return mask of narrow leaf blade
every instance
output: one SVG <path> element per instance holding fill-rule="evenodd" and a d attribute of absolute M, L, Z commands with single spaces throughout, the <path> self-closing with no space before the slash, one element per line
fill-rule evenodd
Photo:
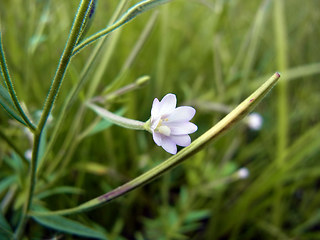
<path fill-rule="evenodd" d="M 73 220 L 60 216 L 33 216 L 33 219 L 39 223 L 40 224 L 53 229 L 63 232 L 83 237 L 88 237 L 96 239 L 106 239 L 106 237 L 101 233 L 93 229 Z"/>
<path fill-rule="evenodd" d="M 21 123 L 25 125 L 26 125 L 25 121 L 21 118 L 18 112 L 15 107 L 13 102 L 7 90 L 4 86 L 0 84 L 0 104 L 5 111 L 12 117 Z"/>

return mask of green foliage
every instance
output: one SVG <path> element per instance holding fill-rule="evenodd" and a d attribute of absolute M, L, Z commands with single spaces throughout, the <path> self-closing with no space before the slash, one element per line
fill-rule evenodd
<path fill-rule="evenodd" d="M 10 116 L 14 118 L 18 121 L 23 124 L 26 124 L 20 116 L 14 105 L 6 88 L 4 87 L 0 84 L 0 104 L 2 107 Z"/>
<path fill-rule="evenodd" d="M 40 216 L 36 217 L 32 217 L 42 225 L 52 228 L 59 231 L 83 237 L 87 237 L 97 239 L 106 239 L 106 237 L 100 232 L 86 226 L 75 221 L 66 218 L 61 216 Z"/>
<path fill-rule="evenodd" d="M 23 235 L 24 239 L 53 238 L 59 234 L 65 239 L 85 238 L 110 239 L 263 239 L 320 239 L 320 218 L 319 209 L 320 150 L 319 95 L 320 54 L 319 5 L 318 1 L 280 0 L 241 1 L 236 0 L 144 1 L 141 9 L 130 8 L 142 2 L 125 0 L 97 0 L 94 18 L 86 21 L 87 25 L 81 27 L 80 44 L 71 57 L 53 108 L 41 131 L 30 133 L 3 80 L 0 87 L 0 239 L 14 239 L 28 198 L 31 168 L 36 168 L 31 211 L 26 213 L 27 224 Z M 248 118 L 217 140 L 159 179 L 98 209 L 72 216 L 34 215 L 36 205 L 53 211 L 73 208 L 110 191 L 144 173 L 162 162 L 170 156 L 156 145 L 149 133 L 121 128 L 100 117 L 88 107 L 88 102 L 93 102 L 120 116 L 141 121 L 149 119 L 152 102 L 155 97 L 160 98 L 170 92 L 177 94 L 178 105 L 192 105 L 197 111 L 194 121 L 200 130 L 190 136 L 194 140 L 209 129 L 276 71 L 282 72 L 280 82 L 256 109 L 263 119 L 262 129 L 256 130 L 249 128 Z M 0 0 L 0 28 L 6 62 L 19 103 L 28 118 L 38 124 L 43 114 L 44 104 L 67 40 L 80 1 L 46 0 Z M 140 76 L 151 76 L 147 85 L 132 87 Z M 249 169 L 250 177 L 241 180 L 237 171 L 242 167 Z M 103 35 L 114 22 L 122 23 L 115 30 L 95 41 L 96 37 Z M 30 149 L 38 153 L 32 161 L 24 154 Z M 36 146 L 35 134 L 40 138 Z"/>

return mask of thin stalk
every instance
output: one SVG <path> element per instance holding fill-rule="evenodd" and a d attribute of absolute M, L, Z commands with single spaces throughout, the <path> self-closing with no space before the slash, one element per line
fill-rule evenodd
<path fill-rule="evenodd" d="M 123 127 L 126 128 L 137 130 L 146 130 L 144 122 L 130 119 L 117 115 L 105 109 L 93 104 L 89 103 L 87 103 L 87 106 L 97 113 L 99 115 L 105 119 L 115 124 Z"/>
<path fill-rule="evenodd" d="M 150 81 L 150 76 L 141 76 L 134 82 L 129 84 L 110 93 L 104 96 L 99 96 L 94 98 L 89 101 L 93 103 L 96 102 L 102 103 L 109 102 L 129 92 L 131 92 L 142 87 Z"/>
<path fill-rule="evenodd" d="M 27 222 L 28 212 L 31 206 L 34 191 L 36 182 L 36 172 L 39 149 L 41 139 L 41 135 L 46 123 L 48 117 L 52 109 L 63 79 L 69 63 L 71 59 L 73 50 L 78 39 L 86 16 L 88 11 L 91 0 L 82 0 L 80 4 L 71 29 L 69 37 L 67 41 L 66 46 L 60 59 L 59 65 L 54 78 L 47 98 L 38 124 L 34 134 L 33 152 L 31 161 L 30 174 L 30 178 L 27 192 L 27 196 L 26 201 L 24 205 L 22 214 L 20 222 L 16 230 L 15 235 L 16 239 L 21 239 Z"/>
<path fill-rule="evenodd" d="M 14 88 L 13 83 L 10 76 L 8 67 L 7 67 L 5 55 L 2 42 L 1 33 L 0 31 L 0 55 L 1 53 L 0 62 L 1 70 L 3 74 L 4 79 L 9 93 L 13 102 L 15 107 L 26 124 L 28 128 L 30 128 L 31 131 L 35 131 L 36 127 L 35 126 L 24 112 L 20 104 L 15 91 Z"/>
<path fill-rule="evenodd" d="M 167 3 L 168 2 L 173 0 L 145 0 L 135 5 L 128 10 L 120 19 L 110 26 L 104 29 L 89 37 L 79 44 L 74 50 L 73 55 L 77 54 L 80 51 L 85 47 L 102 37 L 108 34 L 123 25 L 135 18 L 137 16 L 144 12 L 161 4 Z"/>
<path fill-rule="evenodd" d="M 41 215 L 62 215 L 73 214 L 85 211 L 102 206 L 110 201 L 123 195 L 139 187 L 144 185 L 167 172 L 174 167 L 180 164 L 185 160 L 200 150 L 213 139 L 215 139 L 223 133 L 231 128 L 234 124 L 238 122 L 256 106 L 260 101 L 271 89 L 277 82 L 280 76 L 277 72 L 259 88 L 224 118 L 214 126 L 194 141 L 188 146 L 162 163 L 136 178 L 109 192 L 73 208 L 49 212 L 32 212 L 32 216 Z"/>
<path fill-rule="evenodd" d="M 73 88 L 70 92 L 63 106 L 56 123 L 53 131 L 51 135 L 51 138 L 48 144 L 43 158 L 46 158 L 50 152 L 54 144 L 55 143 L 64 120 L 67 114 L 69 108 L 71 108 L 74 102 L 76 97 L 79 93 L 85 84 L 88 78 L 89 70 L 93 68 L 94 64 L 97 60 L 98 53 L 101 52 L 102 48 L 106 45 L 106 39 L 102 39 L 95 47 L 89 57 L 81 73 L 79 82 Z M 120 15 L 120 13 L 125 6 L 128 0 L 123 0 L 119 3 L 115 12 L 110 21 L 110 22 L 114 22 L 116 18 Z M 78 118 L 82 118 L 82 115 L 77 114 L 73 121 L 77 122 Z M 40 173 L 43 166 L 42 163 L 39 167 L 38 173 Z M 57 159 L 53 162 L 59 165 L 60 163 Z M 45 172 L 45 175 L 51 175 L 47 172 Z M 78 111 L 83 112 L 82 108 Z M 48 169 L 52 169 L 50 166 Z M 40 161 L 43 163 L 45 161 Z"/>
<path fill-rule="evenodd" d="M 277 152 L 276 163 L 279 170 L 284 166 L 284 157 L 286 153 L 286 149 L 288 144 L 289 122 L 288 117 L 288 105 L 287 82 L 283 80 L 279 85 L 277 89 L 278 97 L 277 111 L 278 121 Z M 282 0 L 275 0 L 274 3 L 274 21 L 275 41 L 277 53 L 277 58 L 276 58 L 278 70 L 283 71 L 287 70 L 288 62 L 288 48 L 287 33 L 285 19 L 285 2 Z M 279 182 L 275 187 L 275 191 L 273 207 L 273 223 L 275 227 L 281 228 L 283 220 L 283 200 L 282 202 L 283 194 L 283 182 Z"/>
<path fill-rule="evenodd" d="M 153 28 L 159 12 L 155 12 L 149 19 L 147 23 L 139 37 L 122 67 L 117 76 L 110 84 L 108 84 L 103 91 L 103 93 L 107 93 L 120 86 L 125 78 L 125 77 L 137 56 L 142 48 L 148 37 L 150 33 Z"/>
<path fill-rule="evenodd" d="M 73 52 L 80 33 L 81 32 L 83 23 L 91 2 L 90 0 L 82 0 L 76 16 L 65 48 L 62 55 L 60 59 L 59 66 L 57 70 L 48 94 L 37 128 L 37 132 L 41 132 L 43 129 L 47 119 L 51 111 L 55 101 L 65 74 L 69 63 L 72 57 Z"/>
<path fill-rule="evenodd" d="M 31 206 L 36 180 L 36 168 L 39 149 L 40 144 L 41 134 L 36 134 L 34 138 L 33 150 L 31 151 L 33 152 L 31 161 L 30 170 L 30 176 L 27 194 L 26 201 L 23 207 L 23 210 L 20 222 L 16 230 L 15 235 L 15 239 L 21 239 L 27 222 L 28 212 Z"/>

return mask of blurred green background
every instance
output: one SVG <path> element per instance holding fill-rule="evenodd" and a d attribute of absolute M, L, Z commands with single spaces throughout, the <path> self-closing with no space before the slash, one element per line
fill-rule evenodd
<path fill-rule="evenodd" d="M 320 2 L 316 0 L 262 0 L 251 1 L 229 0 L 174 0 L 168 4 L 144 13 L 108 36 L 105 40 L 92 44 L 73 58 L 64 81 L 42 144 L 35 203 L 53 210 L 73 207 L 111 190 L 144 172 L 168 158 L 169 154 L 155 144 L 150 134 L 121 128 L 102 121 L 83 103 L 93 97 L 108 96 L 118 89 L 130 84 L 143 75 L 152 77 L 148 84 L 138 89 L 110 98 L 103 106 L 127 117 L 144 121 L 149 118 L 153 98 L 161 98 L 168 93 L 176 93 L 179 105 L 191 105 L 198 111 L 193 121 L 200 129 L 191 136 L 194 140 L 216 123 L 276 71 L 281 73 L 280 82 L 255 110 L 263 119 L 263 126 L 257 130 L 251 129 L 246 120 L 179 166 L 155 181 L 118 199 L 99 209 L 69 217 L 101 232 L 111 239 L 320 239 L 320 196 L 319 192 L 320 170 L 320 86 L 319 82 L 320 64 Z M 0 0 L 0 25 L 9 68 L 20 100 L 34 120 L 39 116 L 77 9 L 78 1 L 48 0 Z M 15 226 L 25 195 L 27 168 L 21 162 L 21 157 L 1 138 L 0 143 L 0 190 L 1 210 L 11 224 Z M 98 0 L 95 13 L 86 36 L 97 32 L 113 21 L 119 3 L 126 3 L 123 11 L 139 1 L 120 1 Z M 23 154 L 30 148 L 30 134 L 0 109 L 0 131 L 10 138 Z M 31 239 L 53 238 L 74 239 L 78 237 L 45 228 L 33 220 L 29 223 L 27 236 Z M 248 179 L 240 179 L 236 171 L 245 166 L 250 172 Z M 85 70 L 95 50 L 101 45 L 88 71 Z M 74 97 L 69 101 L 72 91 Z"/>

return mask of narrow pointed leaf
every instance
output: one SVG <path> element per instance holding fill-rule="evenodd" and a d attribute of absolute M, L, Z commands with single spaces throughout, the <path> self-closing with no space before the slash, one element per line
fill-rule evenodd
<path fill-rule="evenodd" d="M 26 124 L 22 118 L 20 117 L 19 113 L 16 109 L 13 102 L 12 101 L 10 95 L 7 90 L 4 86 L 0 84 L 0 104 L 5 111 L 12 117 L 14 118 L 21 123 L 25 125 L 27 125 Z"/>
<path fill-rule="evenodd" d="M 127 13 L 125 13 L 119 21 L 120 22 L 124 21 L 123 22 L 125 23 L 136 17 L 138 15 L 149 10 L 158 6 L 169 2 L 173 0 L 147 0 L 137 4 L 128 10 Z"/>
<path fill-rule="evenodd" d="M 0 184 L 0 194 L 1 194 L 16 182 L 17 182 L 17 176 L 15 175 L 11 175 L 13 176 L 4 177 L 6 178 L 1 179 Z"/>
<path fill-rule="evenodd" d="M 70 234 L 88 238 L 99 239 L 106 239 L 106 237 L 101 233 L 93 229 L 73 220 L 71 220 L 67 218 L 59 216 L 33 216 L 34 220 L 38 222 L 40 224 L 53 229 Z"/>

